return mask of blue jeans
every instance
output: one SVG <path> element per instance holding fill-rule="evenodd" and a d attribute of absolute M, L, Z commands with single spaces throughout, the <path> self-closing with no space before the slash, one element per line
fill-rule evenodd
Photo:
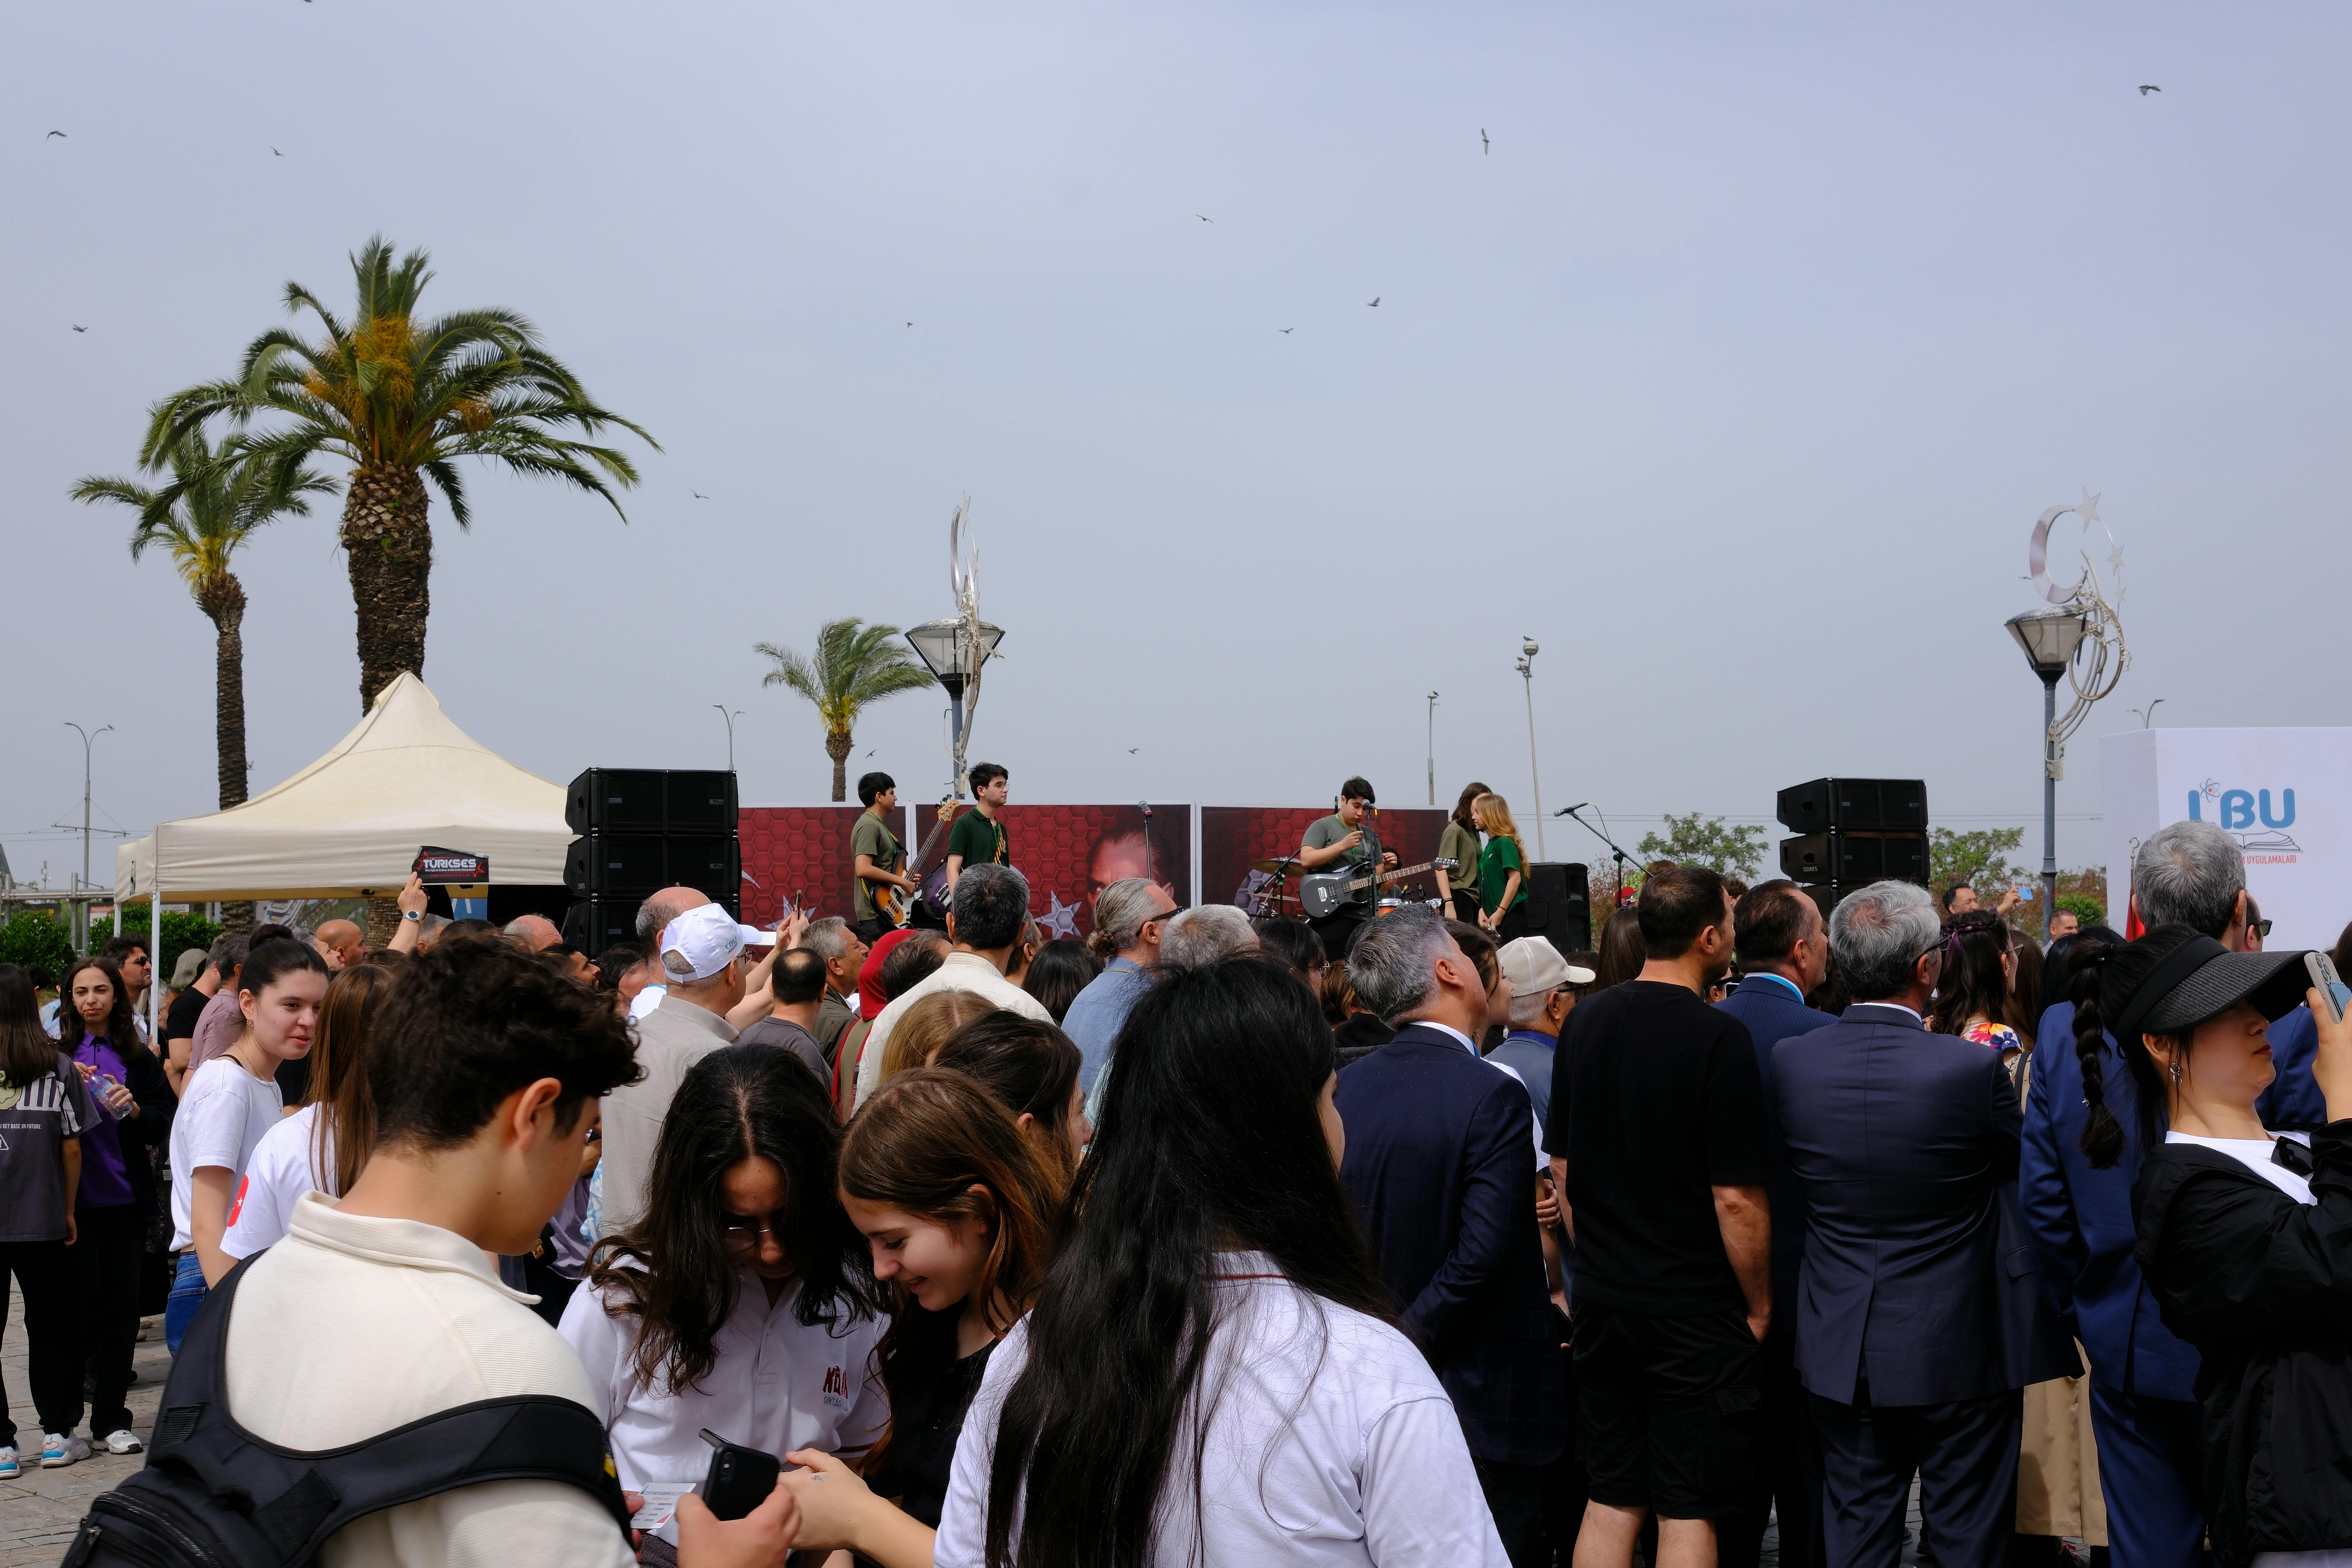
<path fill-rule="evenodd" d="M 193 1247 L 179 1255 L 175 1275 L 166 1305 L 164 1318 L 165 1338 L 169 1349 L 175 1356 L 188 1327 L 208 1291 L 196 1251 Z"/>

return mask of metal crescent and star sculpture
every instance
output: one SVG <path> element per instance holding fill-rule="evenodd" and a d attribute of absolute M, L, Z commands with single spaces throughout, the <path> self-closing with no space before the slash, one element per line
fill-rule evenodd
<path fill-rule="evenodd" d="M 2051 507 L 2041 514 L 2032 532 L 2029 554 L 2030 579 L 2042 597 L 2054 605 L 2071 605 L 2085 618 L 2085 632 L 2068 670 L 2074 702 L 2051 724 L 2051 742 L 2062 757 L 2064 742 L 2086 721 L 2093 705 L 2114 691 L 2130 660 L 2118 612 L 2125 595 L 2122 548 L 2098 514 L 2099 496 L 2084 489 L 2079 502 Z M 2081 549 L 2082 573 L 2073 585 L 2060 586 L 2048 573 L 2051 530 L 2060 518 L 2074 512 L 2087 540 L 2095 525 L 2108 546 L 2104 558 L 2112 584 L 2112 598 L 2088 548 Z"/>

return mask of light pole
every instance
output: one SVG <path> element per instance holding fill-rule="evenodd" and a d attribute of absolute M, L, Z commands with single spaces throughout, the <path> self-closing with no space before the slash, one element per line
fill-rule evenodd
<path fill-rule="evenodd" d="M 97 736 L 112 731 L 110 723 L 92 732 L 75 721 L 64 721 L 67 727 L 75 728 L 83 740 L 85 748 L 85 783 L 82 816 L 82 867 L 76 890 L 85 890 L 89 886 L 91 824 L 91 748 Z M 86 950 L 89 915 L 89 903 L 85 900 L 75 902 L 76 916 L 73 924 L 74 944 L 77 952 Z"/>
<path fill-rule="evenodd" d="M 1429 804 L 1433 806 L 1437 802 L 1434 786 L 1433 751 L 1433 713 L 1439 699 L 1439 692 L 1433 690 L 1428 693 L 1428 776 Z"/>
<path fill-rule="evenodd" d="M 1537 762 L 1537 737 L 1532 708 L 1532 661 L 1540 649 L 1533 637 L 1523 636 L 1522 655 L 1515 661 L 1515 668 L 1522 675 L 1526 689 L 1530 744 L 1530 766 L 1538 842 L 1538 859 L 1549 859 L 1544 846 L 1544 821 L 1540 797 L 1539 775 Z"/>
<path fill-rule="evenodd" d="M 2063 752 L 2055 700 L 2057 682 L 2066 674 L 2089 629 L 2089 617 L 2070 604 L 2013 616 L 2006 624 L 2044 688 L 2043 771 L 2044 854 L 2042 870 L 2044 930 L 2054 905 L 2057 872 L 2054 846 L 2055 826 L 2055 785 L 2063 774 Z"/>
<path fill-rule="evenodd" d="M 964 692 L 984 661 L 993 654 L 1003 635 L 1003 629 L 984 621 L 977 623 L 977 639 L 963 617 L 944 617 L 921 624 L 904 634 L 919 656 L 950 695 L 952 711 L 952 790 L 955 800 L 961 801 L 964 779 Z"/>
<path fill-rule="evenodd" d="M 720 711 L 727 727 L 728 742 L 728 771 L 731 773 L 734 770 L 733 739 L 732 734 L 732 718 L 741 716 L 742 710 L 728 710 L 722 703 L 715 702 L 710 705 Z"/>

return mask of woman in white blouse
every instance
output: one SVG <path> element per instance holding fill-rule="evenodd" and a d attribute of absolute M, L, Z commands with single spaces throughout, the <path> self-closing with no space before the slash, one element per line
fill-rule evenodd
<path fill-rule="evenodd" d="M 1076 1224 L 1033 1311 L 1001 1342 L 961 1431 L 935 1552 L 939 1568 L 1139 1568 L 1201 1562 L 1329 1564 L 1505 1564 L 1451 1401 L 1421 1354 L 1398 1330 L 1336 1168 L 1343 1148 L 1330 1033 L 1310 994 L 1285 972 L 1247 958 L 1167 974 L 1137 1005 L 1125 1029 L 1101 1123 L 1070 1199 Z"/>

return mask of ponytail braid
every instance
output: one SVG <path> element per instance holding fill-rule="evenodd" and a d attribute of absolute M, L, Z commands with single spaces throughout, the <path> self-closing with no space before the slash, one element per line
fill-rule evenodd
<path fill-rule="evenodd" d="M 2104 1100 L 2103 1023 L 2097 1000 L 2106 966 L 2117 950 L 2108 943 L 2080 943 L 2069 956 L 2068 991 L 2074 1005 L 2074 1045 L 2081 1072 L 2088 1117 L 2078 1144 L 2094 1168 L 2113 1168 L 2121 1155 L 2125 1140 L 2123 1126 Z"/>

